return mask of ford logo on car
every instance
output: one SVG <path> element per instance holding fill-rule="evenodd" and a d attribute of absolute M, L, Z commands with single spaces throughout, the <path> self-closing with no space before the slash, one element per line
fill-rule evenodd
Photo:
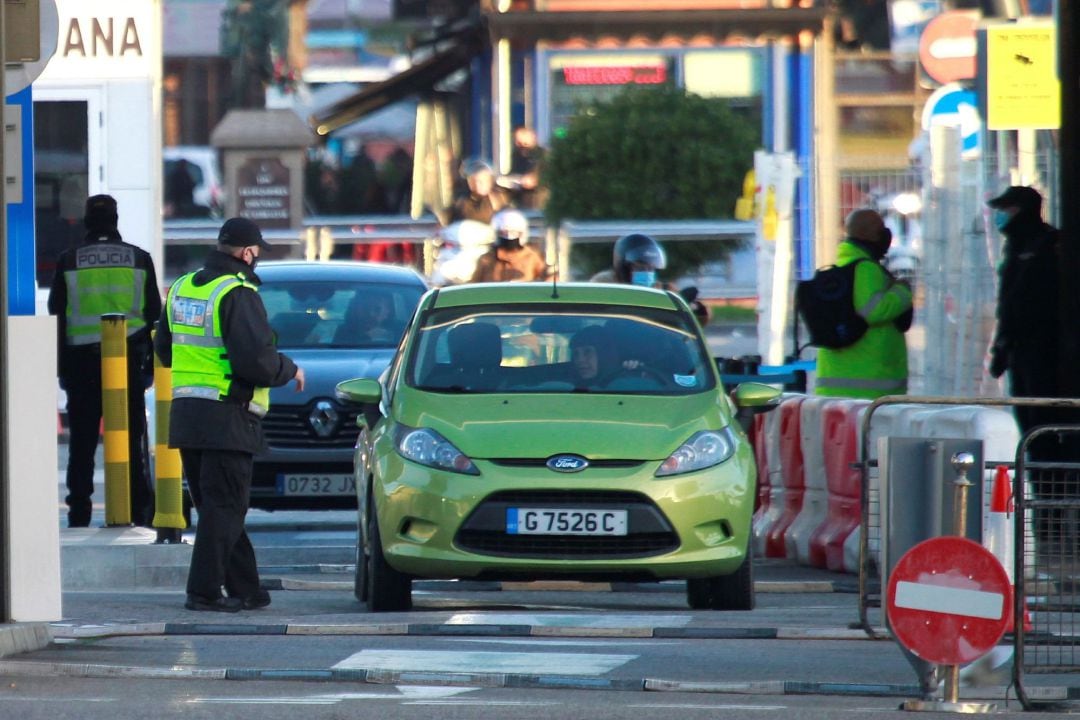
<path fill-rule="evenodd" d="M 548 459 L 546 463 L 547 467 L 553 471 L 565 473 L 572 473 L 581 471 L 588 467 L 589 463 L 585 458 L 577 455 L 557 455 Z"/>

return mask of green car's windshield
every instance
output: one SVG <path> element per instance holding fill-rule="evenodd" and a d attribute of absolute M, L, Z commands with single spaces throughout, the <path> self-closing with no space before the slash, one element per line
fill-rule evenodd
<path fill-rule="evenodd" d="M 716 382 L 707 352 L 689 315 L 669 310 L 620 306 L 581 306 L 552 304 L 521 307 L 450 308 L 429 312 L 423 319 L 407 362 L 406 382 L 411 386 L 431 391 L 481 393 L 616 393 L 674 395 L 698 393 L 714 387 Z"/>

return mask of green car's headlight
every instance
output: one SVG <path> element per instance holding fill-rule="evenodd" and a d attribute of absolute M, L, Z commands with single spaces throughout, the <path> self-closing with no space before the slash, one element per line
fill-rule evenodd
<path fill-rule="evenodd" d="M 663 462 L 655 473 L 656 477 L 672 476 L 700 470 L 720 464 L 732 456 L 736 446 L 735 438 L 729 427 L 716 431 L 703 431 L 697 432 L 678 448 Z"/>
<path fill-rule="evenodd" d="M 396 438 L 396 449 L 401 456 L 413 462 L 430 467 L 466 474 L 479 475 L 479 471 L 470 459 L 451 443 L 435 431 L 427 428 L 414 428 L 399 426 Z"/>

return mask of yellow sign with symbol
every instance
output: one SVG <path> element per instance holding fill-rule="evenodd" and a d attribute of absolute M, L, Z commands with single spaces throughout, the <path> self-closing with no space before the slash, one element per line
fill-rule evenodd
<path fill-rule="evenodd" d="M 1038 22 L 992 26 L 987 28 L 987 127 L 991 130 L 1056 129 L 1060 127 L 1061 115 L 1061 94 L 1057 71 L 1056 46 L 1056 27 L 1051 23 Z"/>

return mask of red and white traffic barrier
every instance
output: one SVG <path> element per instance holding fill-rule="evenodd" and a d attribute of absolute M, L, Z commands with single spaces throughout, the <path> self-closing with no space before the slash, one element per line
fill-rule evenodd
<path fill-rule="evenodd" d="M 867 462 L 878 459 L 878 443 L 883 438 L 891 436 L 910 436 L 912 419 L 927 411 L 926 406 L 917 404 L 895 404 L 880 406 L 873 414 L 867 442 L 868 452 Z M 867 548 L 870 556 L 880 567 L 881 535 L 881 524 L 879 494 L 880 482 L 878 469 L 874 468 L 868 470 L 869 511 Z M 864 528 L 861 524 L 848 536 L 843 545 L 843 567 L 846 572 L 859 573 L 860 546 Z"/>
<path fill-rule="evenodd" d="M 757 557 L 766 557 L 766 538 L 771 527 L 778 521 L 784 510 L 784 488 L 781 475 L 780 444 L 780 423 L 781 413 L 779 408 L 771 412 L 757 417 L 762 420 L 761 429 L 764 435 L 759 444 L 764 456 L 764 466 L 759 460 L 758 469 L 759 483 L 764 477 L 768 487 L 768 500 L 762 502 L 762 507 L 754 514 L 752 527 L 753 531 L 754 552 Z"/>
<path fill-rule="evenodd" d="M 822 425 L 824 464 L 827 483 L 827 497 L 826 518 L 811 535 L 809 552 L 810 564 L 836 571 L 857 571 L 857 567 L 844 568 L 844 545 L 849 535 L 858 528 L 861 522 L 861 471 L 852 466 L 858 461 L 862 419 L 869 402 L 865 400 L 843 400 L 827 404 L 823 412 Z"/>
<path fill-rule="evenodd" d="M 778 414 L 779 428 L 779 466 L 783 489 L 781 513 L 765 532 L 765 557 L 788 558 L 785 538 L 789 528 L 801 511 L 805 490 L 804 461 L 801 444 L 800 425 L 800 407 L 809 398 L 800 395 L 784 399 L 779 408 L 770 414 Z"/>
<path fill-rule="evenodd" d="M 824 452 L 822 438 L 822 423 L 823 411 L 827 405 L 838 401 L 829 397 L 817 396 L 807 398 L 800 406 L 800 439 L 804 470 L 805 487 L 801 507 L 796 517 L 787 529 L 784 536 L 786 557 L 797 559 L 800 564 L 824 567 L 824 557 L 810 558 L 810 536 L 826 520 L 827 504 L 827 481 L 824 463 Z"/>

